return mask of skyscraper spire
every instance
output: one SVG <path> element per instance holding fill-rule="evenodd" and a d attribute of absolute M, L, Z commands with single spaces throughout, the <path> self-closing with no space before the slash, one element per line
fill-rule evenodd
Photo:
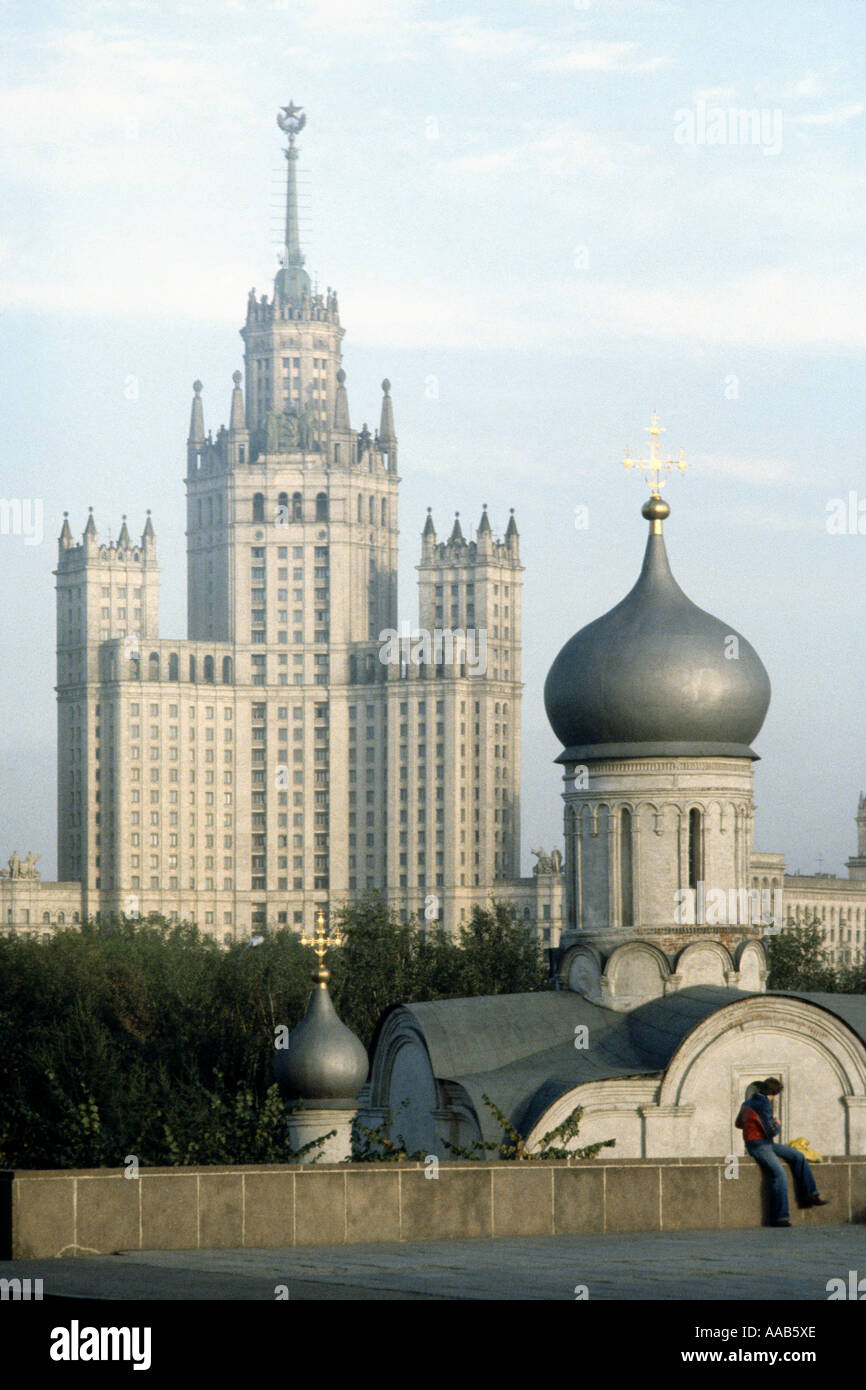
<path fill-rule="evenodd" d="M 310 277 L 304 269 L 304 257 L 301 251 L 298 226 L 296 163 L 298 156 L 298 151 L 295 145 L 295 137 L 306 124 L 306 117 L 302 109 L 291 101 L 277 116 L 277 125 L 288 137 L 289 142 L 284 154 L 288 164 L 285 232 L 282 258 L 283 264 L 275 279 L 275 287 L 278 294 L 286 299 L 299 300 L 306 294 L 310 295 Z"/>

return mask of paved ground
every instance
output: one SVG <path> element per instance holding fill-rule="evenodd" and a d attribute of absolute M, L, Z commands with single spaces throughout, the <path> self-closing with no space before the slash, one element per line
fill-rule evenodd
<path fill-rule="evenodd" d="M 42 1277 L 44 1296 L 124 1299 L 275 1300 L 277 1287 L 285 1285 L 290 1299 L 575 1300 L 575 1286 L 586 1285 L 590 1300 L 827 1300 L 826 1282 L 855 1270 L 866 1276 L 866 1232 L 862 1226 L 841 1225 L 816 1228 L 506 1239 L 260 1250 L 138 1252 L 99 1257 L 0 1263 L 0 1277 Z"/>

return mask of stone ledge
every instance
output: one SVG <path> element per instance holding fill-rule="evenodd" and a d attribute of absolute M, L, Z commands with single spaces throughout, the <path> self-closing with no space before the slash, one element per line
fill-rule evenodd
<path fill-rule="evenodd" d="M 725 1178 L 727 1160 L 700 1158 L 441 1163 L 435 1179 L 426 1164 L 275 1165 L 142 1169 L 137 1180 L 124 1177 L 124 1170 L 0 1170 L 0 1258 L 52 1258 L 128 1250 L 258 1248 L 377 1242 L 615 1232 L 744 1229 L 761 1225 L 765 1217 L 765 1194 L 758 1168 L 743 1156 L 737 1180 Z M 866 1223 L 866 1155 L 827 1159 L 815 1168 L 833 1202 L 829 1207 L 799 1212 L 790 1192 L 794 1224 Z"/>

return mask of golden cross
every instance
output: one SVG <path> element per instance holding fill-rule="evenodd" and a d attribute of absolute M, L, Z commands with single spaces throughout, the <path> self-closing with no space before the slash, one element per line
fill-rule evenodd
<path fill-rule="evenodd" d="M 678 459 L 661 457 L 660 434 L 666 431 L 659 426 L 657 414 L 654 410 L 651 417 L 651 425 L 646 429 L 650 436 L 650 457 L 643 459 L 632 459 L 628 448 L 622 463 L 627 469 L 638 468 L 645 474 L 646 480 L 652 491 L 652 496 L 659 497 L 661 488 L 666 480 L 660 474 L 677 469 L 682 472 L 689 466 L 684 455 L 684 451 L 680 450 Z"/>
<path fill-rule="evenodd" d="M 318 958 L 320 967 L 323 963 L 327 950 L 333 946 L 339 946 L 343 944 L 343 937 L 337 932 L 330 934 L 326 929 L 324 912 L 320 909 L 317 916 L 316 931 L 311 938 L 302 933 L 300 940 L 302 945 L 312 947 Z"/>

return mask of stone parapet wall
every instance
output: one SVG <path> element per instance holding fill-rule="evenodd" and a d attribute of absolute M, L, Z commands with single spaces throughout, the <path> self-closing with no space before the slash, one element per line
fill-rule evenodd
<path fill-rule="evenodd" d="M 432 1178 L 433 1164 L 270 1166 L 142 1169 L 136 1179 L 115 1170 L 61 1171 L 8 1171 L 0 1173 L 0 1258 L 50 1258 L 136 1250 L 273 1248 L 337 1244 L 588 1233 L 753 1228 L 765 1220 L 765 1201 L 759 1169 L 749 1158 L 739 1159 L 739 1177 L 725 1177 L 731 1160 L 695 1159 L 546 1162 L 444 1162 Z M 814 1166 L 820 1188 L 829 1206 L 799 1212 L 790 1193 L 793 1225 L 866 1222 L 866 1157 L 843 1157 Z"/>

